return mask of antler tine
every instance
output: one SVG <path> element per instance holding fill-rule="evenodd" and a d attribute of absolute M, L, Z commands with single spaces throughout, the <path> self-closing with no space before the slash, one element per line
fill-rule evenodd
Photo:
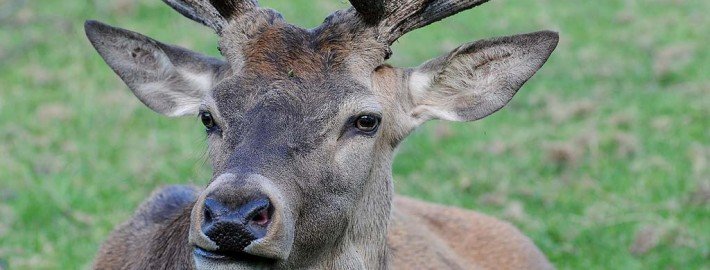
<path fill-rule="evenodd" d="M 209 27 L 215 30 L 219 34 L 230 19 L 258 8 L 258 2 L 255 0 L 162 0 L 168 5 L 186 17 Z"/>
<path fill-rule="evenodd" d="M 361 16 L 365 22 L 376 26 L 381 36 L 381 40 L 391 44 L 404 34 L 418 28 L 422 27 L 460 12 L 482 4 L 490 0 L 418 0 L 396 1 L 370 0 L 349 0 L 355 9 Z"/>
<path fill-rule="evenodd" d="M 351 4 L 359 14 L 361 14 L 364 19 L 367 23 L 375 23 L 379 22 L 381 18 L 385 13 L 385 6 L 383 1 L 379 0 L 350 0 Z"/>
<path fill-rule="evenodd" d="M 228 19 L 235 18 L 254 9 L 258 8 L 258 4 L 257 0 L 208 0 L 217 10 L 223 18 Z"/>

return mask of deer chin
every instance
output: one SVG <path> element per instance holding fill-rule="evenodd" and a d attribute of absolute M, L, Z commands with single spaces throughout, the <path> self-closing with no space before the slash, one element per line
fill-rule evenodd
<path fill-rule="evenodd" d="M 294 222 L 291 212 L 285 204 L 285 198 L 269 179 L 257 174 L 250 175 L 246 180 L 250 183 L 258 183 L 260 192 L 264 193 L 272 203 L 273 211 L 271 218 L 268 222 L 266 234 L 262 237 L 251 241 L 240 251 L 221 251 L 219 245 L 210 239 L 201 229 L 204 218 L 204 194 L 208 194 L 212 190 L 218 189 L 229 184 L 229 174 L 225 174 L 224 177 L 219 177 L 212 182 L 198 199 L 196 205 L 192 210 L 189 234 L 189 244 L 194 247 L 193 255 L 197 269 L 260 269 L 268 266 L 272 266 L 279 261 L 285 261 L 290 255 L 294 240 Z"/>
<path fill-rule="evenodd" d="M 196 248 L 193 256 L 195 264 L 195 268 L 199 270 L 218 270 L 227 269 L 231 270 L 246 269 L 269 269 L 274 265 L 274 261 L 263 258 L 245 254 L 226 256 L 205 251 L 199 248 Z"/>

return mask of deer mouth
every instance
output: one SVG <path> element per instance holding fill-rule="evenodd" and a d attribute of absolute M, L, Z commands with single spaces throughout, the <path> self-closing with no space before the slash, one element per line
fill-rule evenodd
<path fill-rule="evenodd" d="M 207 260 L 220 262 L 227 263 L 236 263 L 254 265 L 270 265 L 275 263 L 275 259 L 267 258 L 254 255 L 244 252 L 232 252 L 210 251 L 204 249 L 196 246 L 194 248 L 193 255 L 197 258 Z"/>

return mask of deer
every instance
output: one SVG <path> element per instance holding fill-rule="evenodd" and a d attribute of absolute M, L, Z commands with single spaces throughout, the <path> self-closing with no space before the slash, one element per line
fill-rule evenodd
<path fill-rule="evenodd" d="M 142 103 L 154 111 L 168 117 L 195 116 L 204 124 L 212 176 L 206 188 L 177 184 L 156 189 L 127 222 L 119 225 L 102 245 L 92 265 L 96 269 L 536 269 L 553 269 L 552 264 L 534 243 L 511 223 L 477 212 L 394 195 L 392 166 L 395 150 L 410 132 L 429 120 L 477 121 L 501 109 L 548 59 L 560 40 L 556 32 L 544 31 L 475 41 L 462 45 L 447 54 L 411 68 L 398 68 L 386 63 L 392 53 L 390 46 L 406 33 L 487 2 L 483 0 L 350 0 L 350 7 L 330 14 L 319 27 L 305 29 L 289 23 L 275 10 L 259 6 L 257 0 L 163 0 L 168 5 L 186 17 L 210 28 L 219 36 L 220 57 L 214 57 L 158 41 L 138 33 L 90 20 L 85 22 L 85 32 L 92 46 Z"/>

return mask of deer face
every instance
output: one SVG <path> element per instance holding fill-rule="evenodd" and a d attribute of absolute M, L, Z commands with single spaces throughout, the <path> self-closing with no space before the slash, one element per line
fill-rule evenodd
<path fill-rule="evenodd" d="M 194 209 L 192 219 L 192 241 L 198 248 L 199 255 L 214 258 L 243 252 L 265 258 L 285 260 L 292 255 L 290 250 L 326 250 L 334 248 L 347 230 L 348 219 L 354 218 L 353 209 L 363 195 L 365 185 L 377 164 L 375 154 L 387 152 L 380 128 L 383 121 L 383 106 L 362 74 L 359 78 L 343 62 L 336 62 L 339 54 L 326 45 L 317 44 L 318 34 L 286 26 L 289 31 L 297 31 L 299 38 L 281 43 L 274 41 L 249 47 L 244 55 L 243 66 L 214 87 L 200 103 L 199 113 L 207 129 L 210 156 L 214 167 L 214 179 L 202 195 Z M 220 235 L 230 235 L 228 239 L 220 239 Z"/>
<path fill-rule="evenodd" d="M 417 68 L 401 69 L 382 64 L 389 54 L 389 45 L 403 33 L 426 24 L 422 18 L 434 20 L 452 12 L 440 3 L 430 1 L 372 6 L 354 1 L 355 9 L 337 12 L 318 28 L 307 30 L 286 23 L 275 11 L 259 8 L 251 1 L 226 1 L 215 4 L 196 1 L 165 1 L 183 14 L 215 29 L 220 36 L 220 49 L 225 60 L 207 57 L 185 49 L 161 43 L 136 33 L 95 22 L 86 22 L 87 35 L 98 52 L 144 104 L 155 111 L 169 116 L 198 115 L 206 129 L 210 159 L 214 170 L 213 179 L 195 203 L 191 216 L 190 243 L 195 249 L 195 261 L 198 268 L 213 269 L 277 265 L 308 267 L 327 256 L 354 253 L 368 243 L 383 244 L 392 193 L 390 176 L 392 153 L 399 142 L 417 126 L 430 119 L 470 121 L 479 119 L 501 109 L 547 59 L 557 43 L 557 35 L 549 31 L 475 42 L 461 46 L 449 54 L 430 61 Z M 461 9 L 481 3 L 470 0 Z"/>

